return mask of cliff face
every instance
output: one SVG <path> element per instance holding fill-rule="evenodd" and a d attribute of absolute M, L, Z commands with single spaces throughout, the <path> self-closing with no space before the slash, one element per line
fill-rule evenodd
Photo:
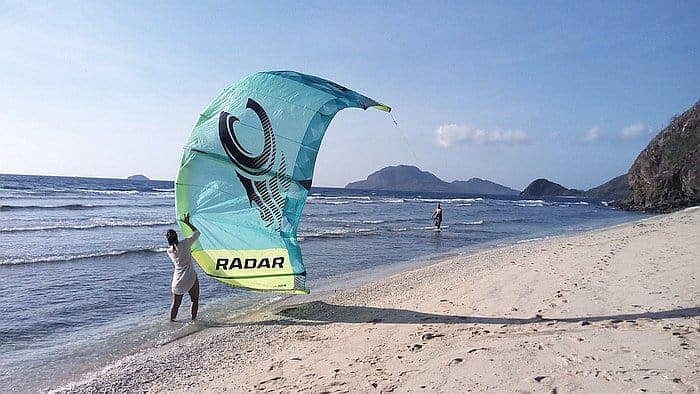
<path fill-rule="evenodd" d="M 559 184 L 555 183 L 543 178 L 540 178 L 530 183 L 519 195 L 537 197 L 546 196 L 577 196 L 584 195 L 582 191 L 574 189 L 568 189 Z"/>
<path fill-rule="evenodd" d="M 639 155 L 630 169 L 628 175 L 628 180 L 632 195 L 617 205 L 626 209 L 665 212 L 688 206 L 700 204 L 700 197 L 698 193 L 700 189 L 700 102 L 698 102 L 681 115 L 673 118 L 670 124 L 657 135 Z"/>

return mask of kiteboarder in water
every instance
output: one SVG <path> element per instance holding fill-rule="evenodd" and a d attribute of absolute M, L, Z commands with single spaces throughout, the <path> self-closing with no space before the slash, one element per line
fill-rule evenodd
<path fill-rule="evenodd" d="M 435 221 L 435 225 L 437 230 L 440 230 L 442 219 L 442 209 L 440 203 L 438 203 L 437 207 L 432 215 L 432 217 Z"/>
<path fill-rule="evenodd" d="M 172 229 L 167 230 L 166 235 L 169 246 L 166 251 L 174 265 L 174 270 L 171 288 L 173 295 L 173 299 L 170 314 L 170 320 L 175 322 L 184 293 L 188 292 L 191 300 L 191 319 L 195 320 L 198 310 L 199 288 L 199 284 L 196 272 L 192 264 L 191 247 L 194 242 L 198 239 L 200 233 L 196 227 L 191 223 L 189 214 L 185 214 L 183 221 L 193 232 L 191 236 L 178 242 L 178 236 L 176 231 Z"/>

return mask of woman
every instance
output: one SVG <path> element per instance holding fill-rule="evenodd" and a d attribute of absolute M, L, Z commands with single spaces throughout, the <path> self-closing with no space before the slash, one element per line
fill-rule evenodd
<path fill-rule="evenodd" d="M 189 214 L 186 214 L 183 221 L 193 232 L 191 236 L 179 242 L 176 230 L 171 229 L 166 232 L 166 237 L 170 246 L 165 250 L 174 264 L 174 271 L 171 289 L 173 294 L 173 300 L 170 313 L 170 320 L 175 322 L 184 293 L 188 292 L 192 303 L 191 310 L 191 319 L 195 320 L 198 310 L 199 286 L 197 275 L 192 263 L 191 250 L 191 246 L 198 238 L 200 233 L 196 227 L 191 223 Z"/>

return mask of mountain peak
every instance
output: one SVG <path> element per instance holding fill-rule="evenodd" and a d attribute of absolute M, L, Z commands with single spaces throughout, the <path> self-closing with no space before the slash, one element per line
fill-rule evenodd
<path fill-rule="evenodd" d="M 508 195 L 517 194 L 516 190 L 479 178 L 472 178 L 467 181 L 461 181 L 445 182 L 430 172 L 424 171 L 415 166 L 401 164 L 396 166 L 385 167 L 369 175 L 366 180 L 348 183 L 345 188 L 354 189 L 398 191 L 462 193 L 487 194 L 504 194 Z"/>
<path fill-rule="evenodd" d="M 583 191 L 573 189 L 569 189 L 559 184 L 544 178 L 538 178 L 530 183 L 519 195 L 526 196 L 540 197 L 543 196 L 574 196 L 583 195 Z"/>

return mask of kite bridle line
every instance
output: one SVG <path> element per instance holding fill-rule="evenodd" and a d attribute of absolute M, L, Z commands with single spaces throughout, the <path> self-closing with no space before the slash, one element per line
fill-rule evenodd
<path fill-rule="evenodd" d="M 406 145 L 406 146 L 413 157 L 415 161 L 417 167 L 420 163 L 417 157 L 417 156 L 411 147 L 406 137 L 398 123 L 391 112 L 388 113 L 392 120 L 402 139 Z"/>

